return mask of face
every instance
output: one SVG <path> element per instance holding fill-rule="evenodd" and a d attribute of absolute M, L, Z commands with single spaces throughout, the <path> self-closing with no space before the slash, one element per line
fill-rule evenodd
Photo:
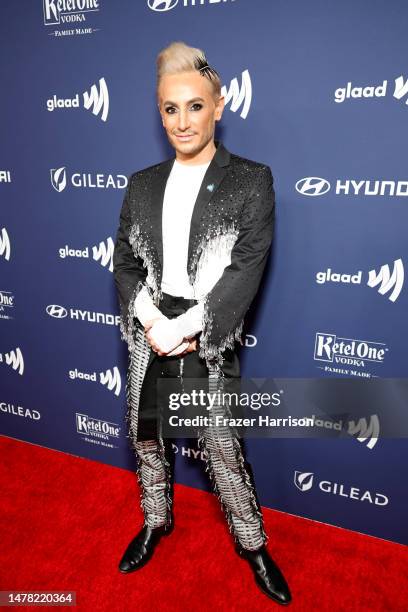
<path fill-rule="evenodd" d="M 213 98 L 212 86 L 208 79 L 197 71 L 191 71 L 178 74 L 172 74 L 164 75 L 160 82 L 158 93 L 158 105 L 164 127 L 170 143 L 176 151 L 176 156 L 185 159 L 191 159 L 199 155 L 206 147 L 213 146 L 215 127 L 215 122 L 221 119 L 224 106 L 224 97 L 220 97 L 218 101 Z"/>

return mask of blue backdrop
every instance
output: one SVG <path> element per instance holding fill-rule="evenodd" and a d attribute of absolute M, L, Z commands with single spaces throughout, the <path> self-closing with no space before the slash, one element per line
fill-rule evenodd
<path fill-rule="evenodd" d="M 407 4 L 401 0 L 324 2 L 293 0 L 71 0 L 3 0 L 0 9 L 1 80 L 0 227 L 0 402 L 1 430 L 5 435 L 134 470 L 134 458 L 127 441 L 124 418 L 127 347 L 119 338 L 118 307 L 112 272 L 112 253 L 126 181 L 131 173 L 172 156 L 155 101 L 156 53 L 175 39 L 203 48 L 223 79 L 226 108 L 216 134 L 231 152 L 271 165 L 276 193 L 276 233 L 264 283 L 245 326 L 246 342 L 241 354 L 244 377 L 406 377 L 407 291 L 403 281 L 408 249 L 406 241 L 408 180 L 405 150 L 408 130 Z M 256 439 L 246 443 L 262 505 L 398 542 L 406 542 L 407 463 L 405 439 L 377 439 Z M 207 485 L 202 462 L 193 441 L 177 443 L 177 481 L 204 489 Z M 367 346 L 376 349 L 374 358 L 361 358 Z"/>

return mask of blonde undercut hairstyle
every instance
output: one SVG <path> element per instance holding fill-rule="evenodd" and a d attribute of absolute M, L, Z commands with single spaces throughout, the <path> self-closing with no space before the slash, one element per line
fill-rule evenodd
<path fill-rule="evenodd" d="M 196 70 L 201 72 L 203 78 L 207 78 L 211 82 L 214 99 L 217 100 L 221 95 L 221 80 L 217 71 L 213 68 L 207 65 L 207 59 L 204 52 L 201 49 L 189 46 L 181 41 L 175 41 L 160 51 L 156 59 L 157 71 L 156 93 L 158 96 L 159 85 L 162 77 L 166 74 L 173 74 Z"/>

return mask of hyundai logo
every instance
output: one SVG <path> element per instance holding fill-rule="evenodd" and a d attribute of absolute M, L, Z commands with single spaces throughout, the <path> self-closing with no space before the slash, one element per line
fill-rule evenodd
<path fill-rule="evenodd" d="M 148 0 L 148 5 L 150 9 L 158 12 L 162 12 L 167 11 L 174 8 L 177 4 L 179 0 Z"/>
<path fill-rule="evenodd" d="M 66 317 L 68 313 L 66 309 L 62 306 L 53 304 L 54 305 L 48 305 L 46 309 L 47 314 L 48 314 L 53 317 L 58 318 L 64 318 Z"/>
<path fill-rule="evenodd" d="M 313 196 L 318 196 L 323 195 L 330 190 L 330 183 L 326 180 L 322 178 L 318 177 L 308 177 L 298 180 L 295 187 L 298 192 L 302 195 Z"/>

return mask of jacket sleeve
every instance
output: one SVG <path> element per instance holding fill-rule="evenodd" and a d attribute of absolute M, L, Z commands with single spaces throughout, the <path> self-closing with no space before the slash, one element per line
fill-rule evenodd
<path fill-rule="evenodd" d="M 234 348 L 234 342 L 240 340 L 245 316 L 258 290 L 272 242 L 275 218 L 275 196 L 272 173 L 269 166 L 263 165 L 259 170 L 250 194 L 242 209 L 238 225 L 239 232 L 231 252 L 231 263 L 224 270 L 222 275 L 204 299 L 203 328 L 200 339 L 200 357 L 205 358 L 207 363 L 219 368 L 223 361 L 222 352 L 227 348 Z"/>
<path fill-rule="evenodd" d="M 144 282 L 147 276 L 147 268 L 143 265 L 143 261 L 140 256 L 135 255 L 129 242 L 129 237 L 131 226 L 131 219 L 129 201 L 133 181 L 135 180 L 135 176 L 131 175 L 128 180 L 128 184 L 121 209 L 119 221 L 119 225 L 116 236 L 113 255 L 113 271 L 114 277 L 120 309 L 120 325 L 121 339 L 127 342 L 129 351 L 134 350 L 135 346 L 134 342 L 136 329 L 141 326 L 140 321 L 135 317 L 134 306 L 135 299 L 139 292 L 144 287 Z"/>

